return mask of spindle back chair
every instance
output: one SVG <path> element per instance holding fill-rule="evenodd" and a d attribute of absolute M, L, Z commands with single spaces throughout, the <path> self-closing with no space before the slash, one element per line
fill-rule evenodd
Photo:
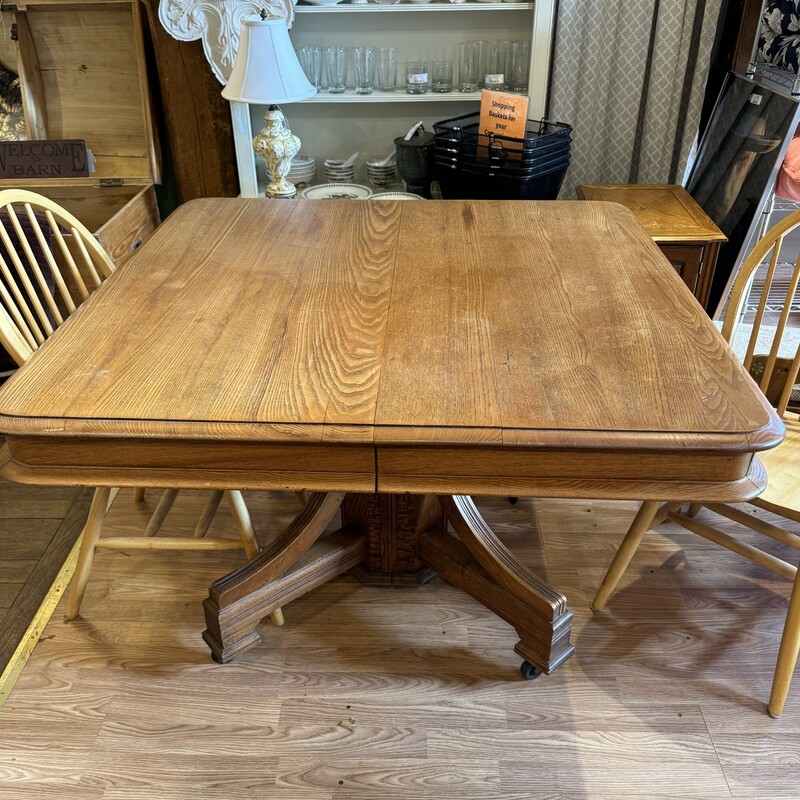
<path fill-rule="evenodd" d="M 35 352 L 115 270 L 114 264 L 92 234 L 77 218 L 48 198 L 26 190 L 0 190 L 0 342 L 18 365 L 24 364 Z M 240 491 L 217 491 L 211 493 L 192 537 L 162 536 L 155 538 L 178 492 L 175 488 L 164 492 L 147 526 L 144 536 L 112 536 L 100 538 L 105 515 L 118 490 L 104 488 L 96 489 L 84 532 L 66 614 L 68 620 L 78 616 L 96 549 L 203 550 L 244 549 L 248 558 L 254 557 L 259 548 L 247 507 Z M 239 536 L 235 539 L 205 537 L 223 496 L 227 496 Z M 283 614 L 278 610 L 271 615 L 275 624 L 282 624 Z M 138 502 L 144 499 L 144 488 L 137 488 L 133 495 Z"/>
<path fill-rule="evenodd" d="M 767 472 L 769 484 L 762 495 L 750 501 L 753 506 L 772 512 L 794 523 L 800 523 L 800 416 L 788 410 L 800 369 L 800 335 L 789 323 L 800 279 L 800 257 L 796 262 L 785 291 L 776 325 L 767 325 L 768 309 L 776 300 L 769 297 L 771 289 L 777 288 L 775 277 L 782 247 L 788 234 L 800 226 L 800 210 L 791 214 L 767 232 L 747 257 L 735 282 L 722 329 L 722 336 L 730 343 L 734 341 L 758 269 L 769 255 L 761 298 L 755 309 L 750 335 L 743 337 L 741 357 L 744 365 L 758 380 L 760 388 L 774 403 L 786 426 L 787 436 L 782 445 L 759 456 Z M 729 504 L 712 502 L 707 503 L 691 504 L 685 513 L 680 510 L 687 504 L 649 501 L 643 503 L 613 560 L 592 604 L 595 612 L 603 608 L 629 563 L 645 533 L 663 521 L 668 520 L 761 566 L 766 567 L 794 581 L 780 645 L 768 708 L 770 715 L 777 718 L 783 711 L 800 648 L 800 574 L 795 555 L 788 561 L 713 526 L 721 517 L 800 551 L 800 535 Z M 713 513 L 696 518 L 702 508 Z M 756 350 L 763 347 L 769 351 L 759 355 Z M 787 351 L 785 347 L 788 339 L 792 340 Z"/>

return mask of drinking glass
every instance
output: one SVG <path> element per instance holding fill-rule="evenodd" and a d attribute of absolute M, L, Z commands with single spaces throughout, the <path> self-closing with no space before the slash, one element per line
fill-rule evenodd
<path fill-rule="evenodd" d="M 408 62 L 406 65 L 406 92 L 410 94 L 423 94 L 427 92 L 428 88 L 428 75 L 427 64 L 424 62 Z"/>
<path fill-rule="evenodd" d="M 327 68 L 328 86 L 328 92 L 334 94 L 344 93 L 346 85 L 347 48 L 340 46 L 329 46 L 325 48 L 325 59 Z"/>
<path fill-rule="evenodd" d="M 530 62 L 530 42 L 511 42 L 509 52 L 509 65 L 508 88 L 514 92 L 527 93 L 528 89 Z"/>
<path fill-rule="evenodd" d="M 476 92 L 483 84 L 485 55 L 487 48 L 487 41 L 469 41 L 460 43 L 459 50 L 459 88 L 461 92 Z"/>
<path fill-rule="evenodd" d="M 438 93 L 447 93 L 452 91 L 453 85 L 453 62 L 449 61 L 437 61 L 432 63 L 431 68 L 431 87 L 433 92 Z"/>
<path fill-rule="evenodd" d="M 394 91 L 397 83 L 397 76 L 398 54 L 397 48 L 393 47 L 380 47 L 377 51 L 376 57 L 377 61 L 377 80 L 378 88 L 382 91 Z"/>
<path fill-rule="evenodd" d="M 487 47 L 485 67 L 485 71 L 483 77 L 483 85 L 485 89 L 501 91 L 508 88 L 508 76 L 507 72 L 510 41 L 502 40 L 493 43 Z"/>
<path fill-rule="evenodd" d="M 318 91 L 321 87 L 322 59 L 322 52 L 320 47 L 302 47 L 297 50 L 298 59 L 305 74 L 309 81 Z"/>
<path fill-rule="evenodd" d="M 364 47 L 358 46 L 353 48 L 355 83 L 355 93 L 359 95 L 367 95 L 372 93 L 373 89 L 373 80 L 376 48 L 372 47 Z"/>

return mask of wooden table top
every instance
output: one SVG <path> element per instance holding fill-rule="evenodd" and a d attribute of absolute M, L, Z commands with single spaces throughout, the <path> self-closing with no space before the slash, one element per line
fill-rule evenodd
<path fill-rule="evenodd" d="M 577 187 L 578 196 L 582 199 L 620 203 L 634 212 L 638 220 L 657 243 L 727 242 L 727 237 L 684 188 L 678 185 L 666 184 L 590 184 Z"/>
<path fill-rule="evenodd" d="M 774 446 L 783 436 L 780 422 L 662 254 L 626 208 L 601 202 L 351 201 L 288 202 L 212 198 L 188 203 L 171 215 L 142 249 L 112 277 L 0 391 L 0 430 L 19 442 L 15 457 L 18 480 L 33 472 L 61 483 L 52 452 L 73 440 L 120 442 L 119 483 L 125 483 L 121 455 L 136 463 L 132 442 L 151 440 L 323 445 L 315 454 L 331 460 L 331 444 L 370 454 L 363 474 L 380 472 L 383 446 L 387 465 L 405 446 L 410 453 L 436 446 L 455 453 L 446 471 L 457 477 L 465 449 L 580 450 L 598 453 L 719 454 L 727 468 L 705 467 L 708 480 L 743 480 L 754 451 Z M 232 469 L 230 449 L 224 464 L 211 457 L 206 467 Z M 23 469 L 23 444 L 51 448 L 29 452 Z M 402 482 L 385 487 L 390 491 L 416 490 Z M 62 453 L 59 465 L 76 465 Z"/>

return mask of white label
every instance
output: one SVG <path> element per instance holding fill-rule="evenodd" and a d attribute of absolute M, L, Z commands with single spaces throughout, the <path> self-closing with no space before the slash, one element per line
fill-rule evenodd
<path fill-rule="evenodd" d="M 428 82 L 428 73 L 419 73 L 417 74 L 407 74 L 407 82 L 411 84 L 424 84 Z"/>
<path fill-rule="evenodd" d="M 504 83 L 504 74 L 485 74 L 485 84 L 490 85 L 500 85 Z"/>
<path fill-rule="evenodd" d="M 760 105 L 762 101 L 762 95 L 755 93 L 750 96 L 749 101 L 751 104 Z"/>

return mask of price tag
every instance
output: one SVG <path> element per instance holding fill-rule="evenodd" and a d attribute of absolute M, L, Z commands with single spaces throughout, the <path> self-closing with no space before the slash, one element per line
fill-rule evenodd
<path fill-rule="evenodd" d="M 504 74 L 485 74 L 485 84 L 488 86 L 502 87 L 504 83 Z"/>
<path fill-rule="evenodd" d="M 428 73 L 418 73 L 416 74 L 407 74 L 407 82 L 411 84 L 424 84 L 428 82 Z"/>

